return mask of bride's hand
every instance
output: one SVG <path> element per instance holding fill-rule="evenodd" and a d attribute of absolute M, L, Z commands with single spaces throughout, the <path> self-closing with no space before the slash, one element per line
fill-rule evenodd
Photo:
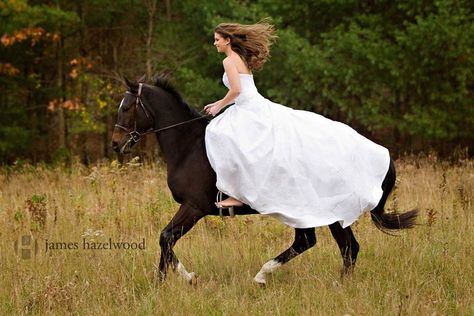
<path fill-rule="evenodd" d="M 211 115 L 214 116 L 220 111 L 220 107 L 219 107 L 217 102 L 211 104 L 209 104 L 204 107 L 204 109 L 206 112 L 206 113 Z"/>

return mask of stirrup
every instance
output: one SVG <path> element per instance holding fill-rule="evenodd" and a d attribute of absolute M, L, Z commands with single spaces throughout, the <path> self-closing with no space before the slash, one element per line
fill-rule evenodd
<path fill-rule="evenodd" d="M 219 215 L 222 219 L 223 215 L 223 210 L 226 209 L 227 209 L 230 217 L 234 217 L 235 215 L 234 210 L 234 206 L 230 206 L 226 207 L 220 206 L 220 207 L 218 206 L 219 211 Z M 220 191 L 218 191 L 216 198 L 216 203 L 220 203 L 221 202 L 223 198 L 222 197 L 223 193 Z"/>

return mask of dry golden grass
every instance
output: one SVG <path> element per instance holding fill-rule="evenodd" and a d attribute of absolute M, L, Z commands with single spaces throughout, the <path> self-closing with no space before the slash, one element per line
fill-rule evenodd
<path fill-rule="evenodd" d="M 396 162 L 398 177 L 397 188 L 388 203 L 388 209 L 402 211 L 417 207 L 420 211 L 419 226 L 412 230 L 401 232 L 399 237 L 388 236 L 377 230 L 366 213 L 353 227 L 361 248 L 355 274 L 341 281 L 339 274 L 343 263 L 338 249 L 327 228 L 317 228 L 318 243 L 316 247 L 292 261 L 268 278 L 267 288 L 261 288 L 253 284 L 252 278 L 264 262 L 278 254 L 292 242 L 293 230 L 270 218 L 259 216 L 249 216 L 232 219 L 208 218 L 202 221 L 175 246 L 177 255 L 188 269 L 199 273 L 198 285 L 190 286 L 172 272 L 163 286 L 155 286 L 150 276 L 159 256 L 158 234 L 171 218 L 178 206 L 170 196 L 166 183 L 164 166 L 160 164 L 141 166 L 134 163 L 119 168 L 115 163 L 101 163 L 89 169 L 78 164 L 70 168 L 25 165 L 5 167 L 0 172 L 0 225 L 1 267 L 0 314 L 155 314 L 178 315 L 189 314 L 264 315 L 268 314 L 361 315 L 474 315 L 474 245 L 473 214 L 474 192 L 474 160 L 463 160 L 453 164 L 438 161 L 434 156 L 422 158 L 405 158 Z M 140 241 L 145 238 L 146 250 L 82 250 L 82 238 L 88 241 Z M 45 251 L 46 242 L 78 242 L 78 249 Z M 38 253 L 34 256 L 34 247 L 21 245 L 23 235 L 31 235 L 38 243 Z M 14 248 L 15 241 L 32 254 L 32 259 L 25 259 Z"/>

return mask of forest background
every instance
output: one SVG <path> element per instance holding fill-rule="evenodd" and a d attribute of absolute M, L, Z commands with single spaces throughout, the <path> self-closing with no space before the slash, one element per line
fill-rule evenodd
<path fill-rule="evenodd" d="M 121 77 L 136 79 L 145 73 L 150 77 L 157 74 L 168 77 L 191 106 L 199 110 L 205 105 L 222 97 L 226 90 L 221 83 L 222 59 L 213 46 L 213 29 L 220 22 L 254 23 L 269 16 L 278 30 L 278 40 L 272 48 L 271 59 L 255 77 L 258 88 L 264 96 L 293 108 L 313 111 L 348 124 L 364 135 L 387 147 L 396 154 L 434 151 L 445 157 L 460 152 L 472 156 L 474 137 L 474 2 L 467 0 L 399 0 L 329 0 L 307 1 L 269 0 L 244 1 L 232 0 L 120 0 L 46 1 L 0 0 L 0 163 L 7 164 L 23 160 L 34 162 L 58 162 L 76 159 L 87 164 L 101 159 L 114 157 L 110 143 L 117 107 L 125 90 Z M 134 154 L 155 156 L 159 155 L 154 139 L 146 139 Z"/>

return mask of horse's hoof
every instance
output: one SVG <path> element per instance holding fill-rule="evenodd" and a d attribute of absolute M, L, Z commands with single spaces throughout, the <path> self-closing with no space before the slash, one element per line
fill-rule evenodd
<path fill-rule="evenodd" d="M 255 276 L 253 280 L 255 283 L 256 284 L 263 288 L 266 287 L 266 282 L 265 278 L 262 277 L 257 274 L 257 276 Z"/>
<path fill-rule="evenodd" d="M 344 267 L 341 272 L 341 279 L 347 278 L 352 276 L 354 271 L 354 267 L 353 266 L 351 267 Z"/>
<path fill-rule="evenodd" d="M 190 279 L 189 277 L 188 283 L 193 286 L 197 286 L 198 282 L 198 277 L 196 273 L 195 272 L 191 272 L 190 274 L 189 272 Z"/>
<path fill-rule="evenodd" d="M 166 278 L 166 273 L 164 273 L 158 270 L 154 270 L 153 275 L 153 282 L 156 286 L 160 286 L 161 285 L 165 282 Z"/>

